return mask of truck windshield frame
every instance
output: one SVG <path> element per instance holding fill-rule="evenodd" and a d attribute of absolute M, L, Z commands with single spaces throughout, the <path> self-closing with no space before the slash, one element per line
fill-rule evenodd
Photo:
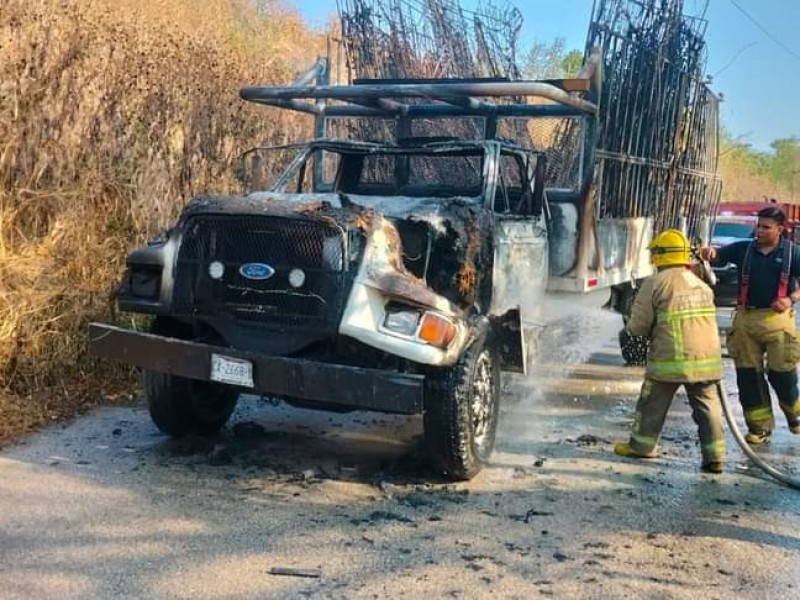
<path fill-rule="evenodd" d="M 311 143 L 296 157 L 277 180 L 272 188 L 273 192 L 301 191 L 321 193 L 328 192 L 357 195 L 376 195 L 392 197 L 410 197 L 443 198 L 462 197 L 478 199 L 486 197 L 487 191 L 494 182 L 490 166 L 498 155 L 515 157 L 520 170 L 516 177 L 524 190 L 531 185 L 530 175 L 523 165 L 539 154 L 534 151 L 492 141 L 462 142 L 439 142 L 409 147 L 349 141 L 327 140 Z M 314 169 L 314 161 L 323 162 L 325 169 Z M 314 177 L 313 185 L 309 178 L 313 174 L 321 173 L 323 177 Z"/>

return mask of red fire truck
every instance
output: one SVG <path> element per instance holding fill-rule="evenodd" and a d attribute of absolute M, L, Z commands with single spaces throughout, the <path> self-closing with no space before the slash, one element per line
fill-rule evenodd
<path fill-rule="evenodd" d="M 800 204 L 793 204 L 778 202 L 761 201 L 763 202 L 728 202 L 720 204 L 712 235 L 712 241 L 714 245 L 721 246 L 737 239 L 753 237 L 758 211 L 771 206 L 779 207 L 786 215 L 786 235 L 797 243 L 800 236 L 800 228 L 795 227 L 800 223 Z M 753 228 L 748 229 L 751 223 Z"/>

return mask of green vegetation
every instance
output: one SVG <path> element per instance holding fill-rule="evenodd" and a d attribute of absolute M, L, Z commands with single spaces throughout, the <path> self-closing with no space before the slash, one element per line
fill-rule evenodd
<path fill-rule="evenodd" d="M 724 182 L 723 199 L 729 201 L 739 201 L 758 200 L 765 197 L 793 203 L 800 203 L 800 138 L 795 136 L 776 140 L 771 143 L 772 152 L 758 151 L 746 143 L 731 137 L 729 133 L 723 131 L 720 152 L 720 169 Z"/>
<path fill-rule="evenodd" d="M 576 49 L 567 51 L 565 47 L 566 42 L 564 38 L 559 37 L 548 43 L 538 40 L 534 41 L 523 59 L 521 69 L 523 78 L 530 79 L 553 79 L 568 78 L 577 76 L 581 68 L 583 60 L 583 52 Z"/>

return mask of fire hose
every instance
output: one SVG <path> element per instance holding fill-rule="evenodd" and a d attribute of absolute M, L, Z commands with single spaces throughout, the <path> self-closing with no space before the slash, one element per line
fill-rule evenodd
<path fill-rule="evenodd" d="M 726 420 L 734 438 L 746 456 L 757 466 L 769 475 L 784 484 L 795 489 L 800 489 L 800 480 L 792 477 L 780 471 L 765 461 L 755 452 L 750 447 L 744 438 L 732 412 L 724 387 L 723 382 L 719 381 L 717 384 L 717 388 Z"/>
<path fill-rule="evenodd" d="M 762 459 L 747 443 L 734 417 L 722 380 L 717 383 L 717 388 L 723 411 L 726 420 L 735 440 L 745 454 L 754 464 L 776 480 L 794 489 L 800 489 L 800 481 L 780 471 Z M 628 335 L 624 340 L 623 333 L 628 333 L 622 330 L 620 340 L 624 357 L 626 350 L 630 355 L 631 361 L 638 360 L 644 361 L 646 353 L 646 338 L 638 339 Z M 716 277 L 708 261 L 702 259 L 697 251 L 697 246 L 691 249 L 700 267 L 699 275 L 711 286 L 716 285 Z"/>

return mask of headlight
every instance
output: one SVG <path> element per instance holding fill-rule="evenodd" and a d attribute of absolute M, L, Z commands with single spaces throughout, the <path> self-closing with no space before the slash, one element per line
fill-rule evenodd
<path fill-rule="evenodd" d="M 160 289 L 161 271 L 145 267 L 139 267 L 137 268 L 130 268 L 127 274 L 127 291 L 122 294 L 132 296 L 136 298 L 150 300 L 158 300 Z"/>
<path fill-rule="evenodd" d="M 456 336 L 457 330 L 456 325 L 448 318 L 438 313 L 430 312 L 421 313 L 420 311 L 411 308 L 388 305 L 382 326 L 386 331 L 396 334 L 409 337 L 440 348 L 447 348 Z"/>
<path fill-rule="evenodd" d="M 414 310 L 397 310 L 395 311 L 387 312 L 383 324 L 384 328 L 392 332 L 408 336 L 413 336 L 416 332 L 420 317 L 419 312 Z"/>
<path fill-rule="evenodd" d="M 222 262 L 218 261 L 214 261 L 209 264 L 208 269 L 208 273 L 210 278 L 217 280 L 222 278 L 224 274 L 225 270 L 225 266 Z"/>
<path fill-rule="evenodd" d="M 294 268 L 289 272 L 288 276 L 288 280 L 291 286 L 295 288 L 299 288 L 305 283 L 306 277 L 305 273 L 302 269 Z"/>

